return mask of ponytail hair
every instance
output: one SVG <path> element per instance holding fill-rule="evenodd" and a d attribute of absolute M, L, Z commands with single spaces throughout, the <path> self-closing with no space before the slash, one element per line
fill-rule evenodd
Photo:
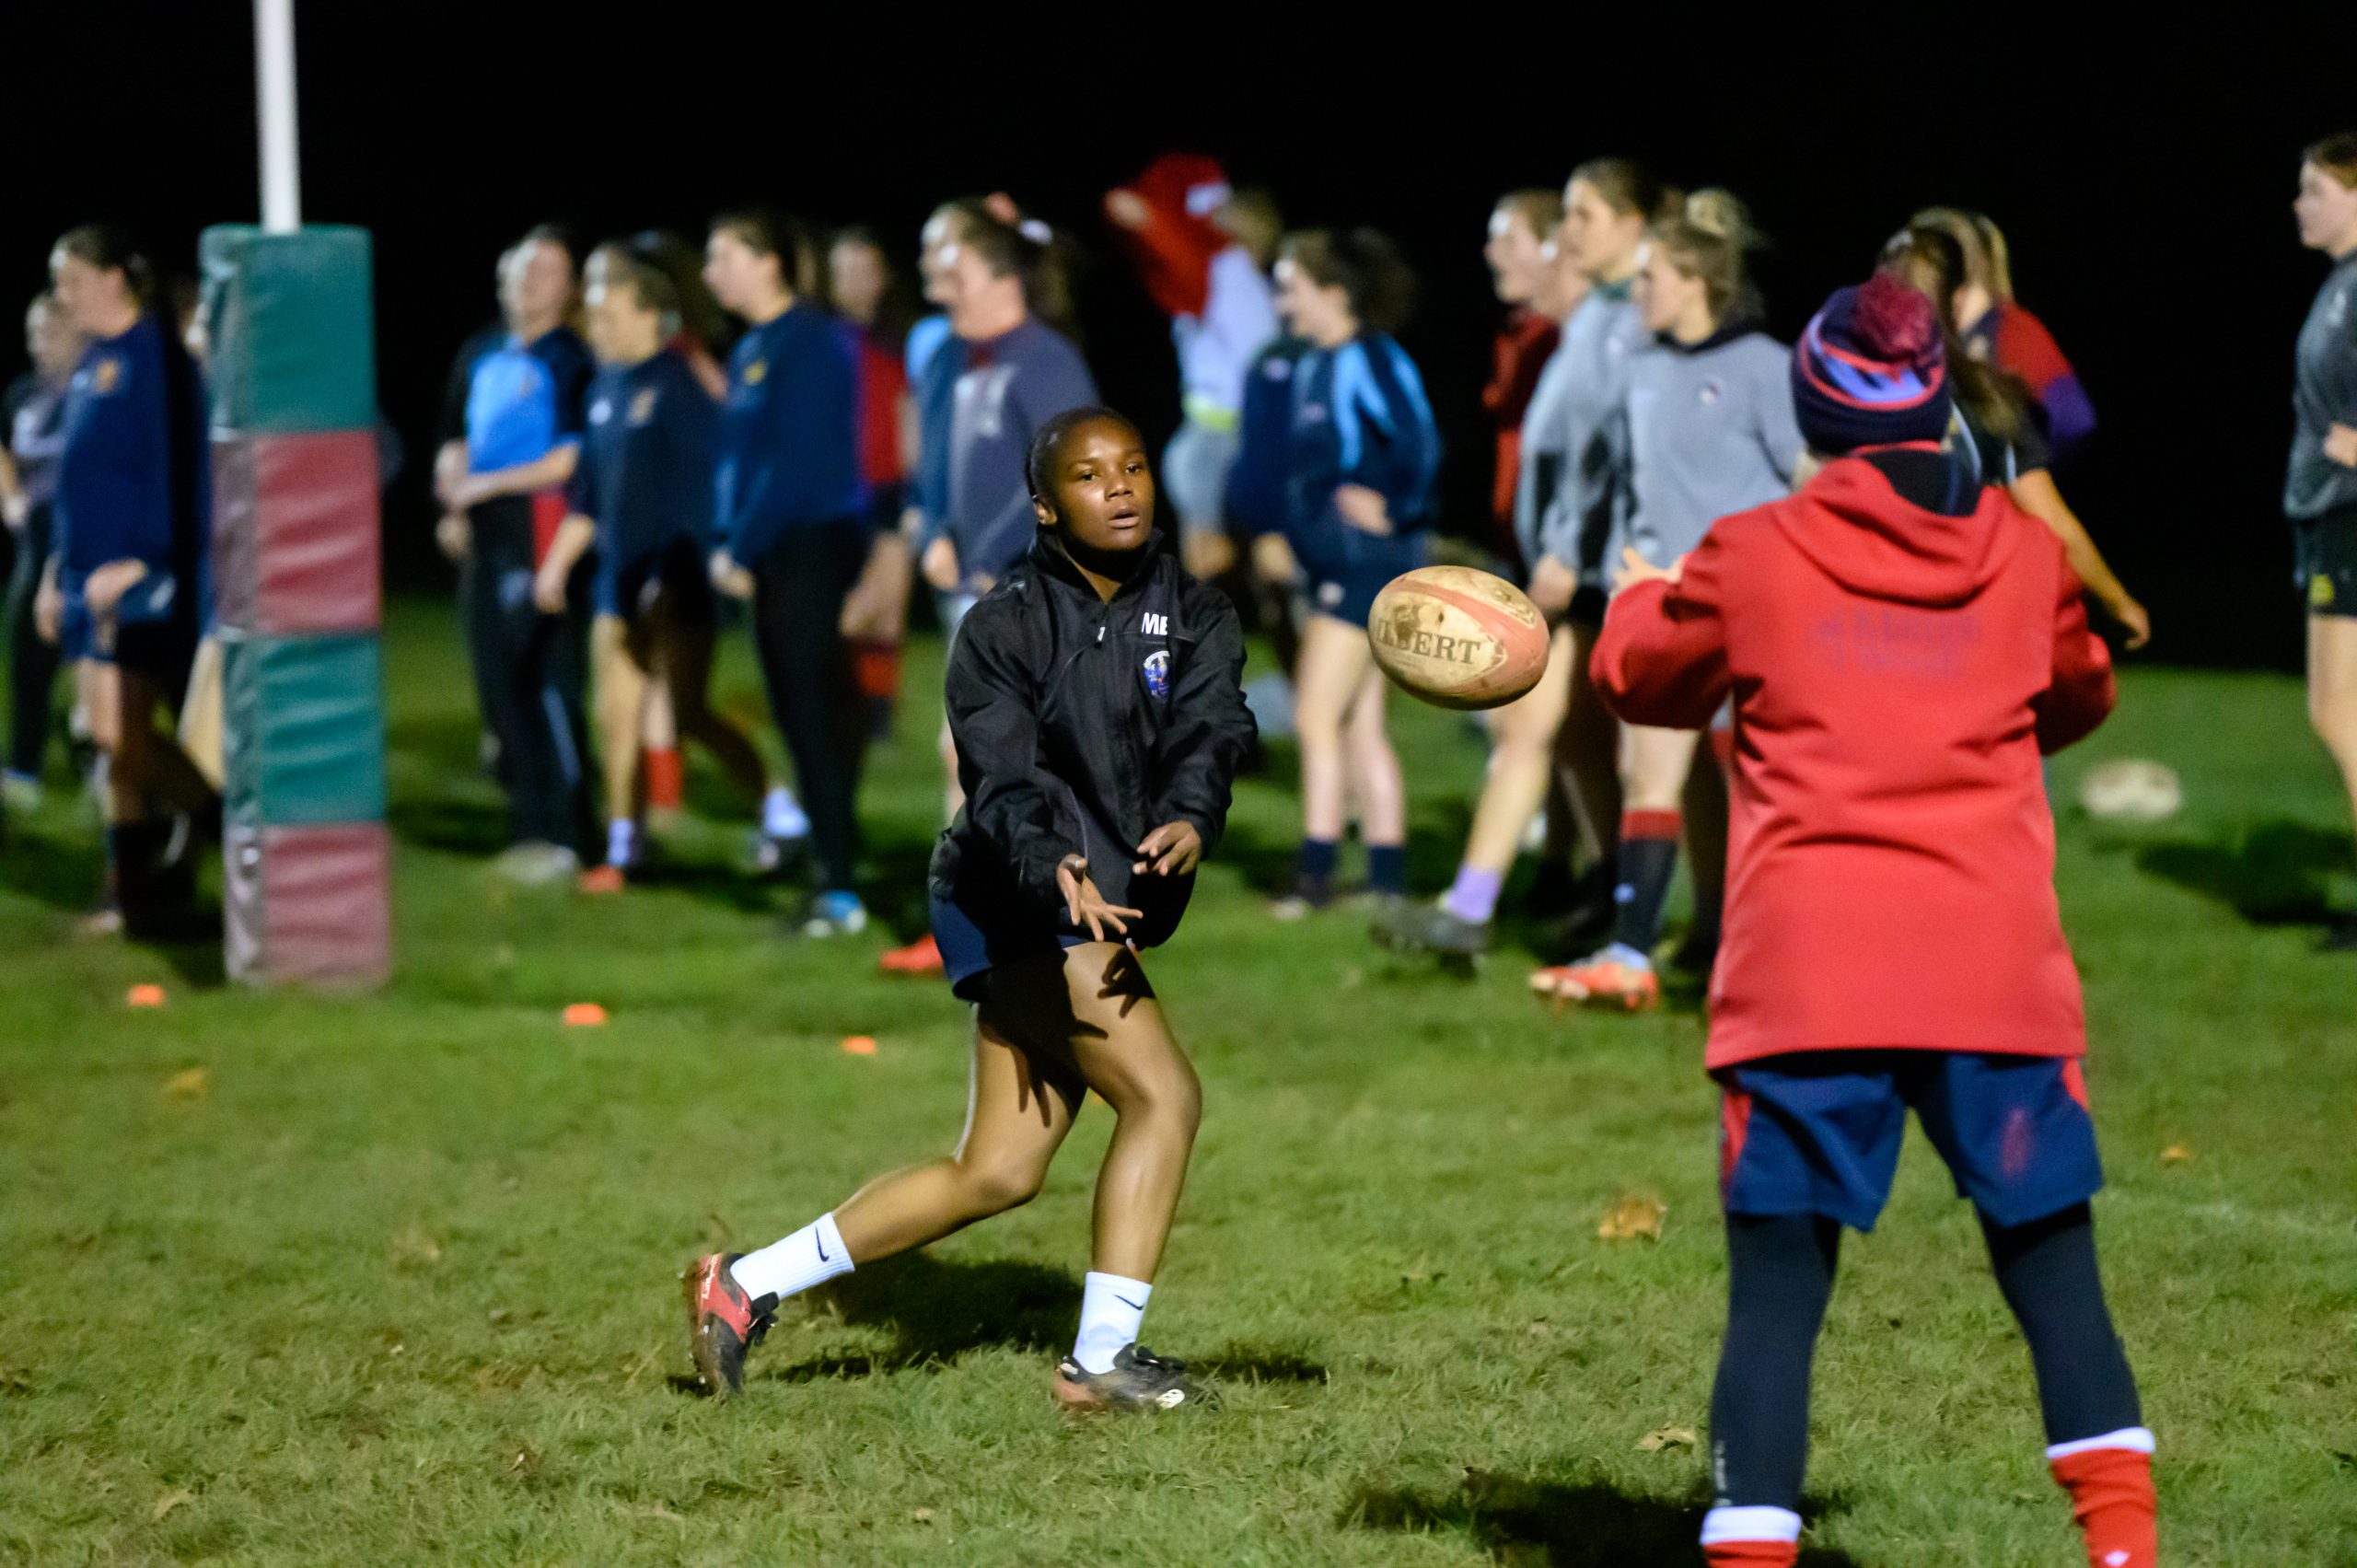
<path fill-rule="evenodd" d="M 1976 422 L 1998 440 L 2010 443 L 2022 432 L 2026 417 L 2026 395 L 2016 381 L 1994 366 L 1966 353 L 1959 341 L 1954 300 L 1957 291 L 1968 279 L 1968 257 L 1950 228 L 1917 222 L 1895 236 L 1884 248 L 1878 270 L 1922 292 L 1930 299 L 1943 333 L 1945 363 L 1957 403 Z"/>
<path fill-rule="evenodd" d="M 1071 279 L 1075 261 L 1071 241 L 1040 221 L 1019 216 L 1010 222 L 1002 213 L 1015 211 L 1011 203 L 1000 198 L 969 198 L 949 202 L 935 210 L 935 217 L 950 222 L 958 244 L 972 249 L 995 278 L 1016 277 L 1021 285 L 1028 311 L 1077 345 L 1081 339 Z"/>
<path fill-rule="evenodd" d="M 1280 252 L 1322 287 L 1341 287 L 1346 294 L 1353 314 L 1364 328 L 1389 334 L 1397 332 L 1411 313 L 1416 285 L 1415 276 L 1396 246 L 1387 236 L 1372 228 L 1363 227 L 1343 231 L 1319 229 L 1298 231 L 1287 237 Z"/>
<path fill-rule="evenodd" d="M 167 306 L 158 272 L 149 258 L 133 243 L 126 231 L 110 225 L 85 225 L 68 230 L 57 240 L 54 250 L 97 270 L 120 272 L 138 309 L 144 314 L 162 315 Z"/>
<path fill-rule="evenodd" d="M 1747 254 L 1764 246 L 1766 238 L 1756 227 L 1744 203 L 1724 189 L 1706 188 L 1678 200 L 1674 215 L 1656 220 L 1648 231 L 1649 241 L 1661 250 L 1679 272 L 1701 282 L 1713 320 L 1719 324 L 1756 319 L 1763 313 L 1763 306 L 1747 270 Z"/>

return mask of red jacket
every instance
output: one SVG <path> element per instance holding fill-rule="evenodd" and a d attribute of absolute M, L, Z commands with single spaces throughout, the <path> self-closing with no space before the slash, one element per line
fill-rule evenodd
<path fill-rule="evenodd" d="M 1724 938 L 1712 987 L 1709 1067 L 1791 1051 L 1893 1047 L 2076 1057 L 2085 1052 L 2081 992 L 2053 890 L 2054 834 L 2039 759 L 2095 729 L 2116 698 L 2107 653 L 2086 627 L 2077 582 L 2053 534 L 1991 487 L 1968 517 L 1945 517 L 1908 504 L 1869 461 L 1835 459 L 1797 494 L 1716 522 L 1675 584 L 1644 583 L 1615 597 L 1593 657 L 1593 676 L 1611 706 L 1630 723 L 1699 729 L 1731 695 L 1735 712 L 1730 862 Z"/>

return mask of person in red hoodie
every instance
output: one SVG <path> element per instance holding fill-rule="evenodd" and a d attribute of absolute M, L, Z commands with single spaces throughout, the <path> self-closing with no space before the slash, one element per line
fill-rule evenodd
<path fill-rule="evenodd" d="M 1841 1227 L 1871 1229 L 1887 1196 L 1910 1108 L 1978 1211 L 1998 1283 L 2029 1344 L 2054 1477 L 2069 1493 L 2095 1568 L 2152 1568 L 2156 1546 L 2148 1431 L 2098 1276 L 2089 1202 L 2102 1182 L 2080 1060 L 2086 1050 L 2080 990 L 2052 885 L 2054 841 L 2040 759 L 2093 730 L 2115 701 L 2109 665 L 2053 533 L 1939 450 L 1952 409 L 1937 319 L 1922 294 L 1884 275 L 1835 294 L 1801 337 L 1792 370 L 1800 428 L 1825 466 L 1794 495 L 1719 520 L 1693 553 L 1664 571 L 1631 557 L 1592 660 L 1596 685 L 1626 723 L 1702 728 L 1729 699 L 1735 710 L 1731 863 L 1723 947 L 1713 981 L 1707 1065 L 1723 1090 L 1722 1185 L 1731 1265 L 1729 1318 L 1711 1409 L 1714 1498 L 1701 1538 L 1713 1568 L 1782 1568 L 1796 1562 L 1813 1350 L 1831 1289 Z"/>

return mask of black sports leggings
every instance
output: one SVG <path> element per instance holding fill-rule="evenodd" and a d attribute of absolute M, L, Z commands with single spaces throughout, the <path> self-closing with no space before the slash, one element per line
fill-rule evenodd
<path fill-rule="evenodd" d="M 14 772 L 39 778 L 52 727 L 54 689 L 62 660 L 58 647 L 40 637 L 33 605 L 51 549 L 52 507 L 45 504 L 33 508 L 16 541 L 17 554 L 6 594 L 6 611 L 9 663 L 9 737 L 6 767 Z"/>
<path fill-rule="evenodd" d="M 751 566 L 755 583 L 753 634 L 773 715 L 790 753 L 808 819 L 821 891 L 853 890 L 858 844 L 856 797 L 866 732 L 865 705 L 859 694 L 851 645 L 839 633 L 842 603 L 865 565 L 868 539 L 855 519 L 794 527 Z"/>
<path fill-rule="evenodd" d="M 1729 1320 L 1713 1397 L 1711 1415 L 1713 1496 L 1720 1506 L 1771 1506 L 1798 1512 L 1807 1447 L 1809 1380 L 1814 1347 L 1832 1287 L 1840 1236 L 1838 1223 L 1816 1215 L 1731 1216 L 1726 1221 L 1731 1269 Z M 2030 1348 L 2049 1444 L 2099 1435 L 2142 1424 L 2136 1387 L 2101 1294 L 2089 1208 L 2082 1204 L 2013 1228 L 1981 1222 L 1996 1278 Z"/>
<path fill-rule="evenodd" d="M 499 774 L 509 796 L 512 842 L 543 842 L 583 852 L 591 845 L 595 828 L 586 766 L 586 725 L 584 706 L 586 612 L 580 591 L 565 616 L 542 615 L 532 601 L 533 546 L 528 507 L 507 507 L 496 502 L 473 509 L 469 553 L 461 572 L 461 598 L 482 716 L 501 747 Z M 576 591 L 586 573 L 575 573 Z"/>

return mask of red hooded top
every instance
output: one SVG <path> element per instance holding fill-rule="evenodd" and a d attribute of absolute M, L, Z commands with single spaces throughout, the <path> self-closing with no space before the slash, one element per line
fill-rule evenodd
<path fill-rule="evenodd" d="M 1699 729 L 1731 695 L 1735 713 L 1730 863 L 1724 937 L 1711 990 L 1709 1067 L 1792 1051 L 1898 1048 L 2077 1057 L 2085 1051 L 2081 992 L 2053 890 L 2054 836 L 2039 758 L 2092 732 L 2115 702 L 2108 656 L 2085 623 L 2078 583 L 2051 532 L 1991 487 L 1968 517 L 1944 516 L 1908 503 L 1870 461 L 1836 459 L 1798 494 L 1716 522 L 1675 584 L 1640 584 L 1615 597 L 1593 657 L 1593 676 L 1613 709 L 1632 724 Z"/>
<path fill-rule="evenodd" d="M 1148 291 L 1159 308 L 1174 318 L 1202 315 L 1208 301 L 1211 261 L 1232 242 L 1212 220 L 1211 213 L 1225 195 L 1226 178 L 1216 160 L 1190 154 L 1168 154 L 1155 159 L 1140 177 L 1125 188 L 1144 201 L 1152 215 L 1146 227 L 1135 231 L 1117 226 L 1114 232 L 1132 255 Z"/>

